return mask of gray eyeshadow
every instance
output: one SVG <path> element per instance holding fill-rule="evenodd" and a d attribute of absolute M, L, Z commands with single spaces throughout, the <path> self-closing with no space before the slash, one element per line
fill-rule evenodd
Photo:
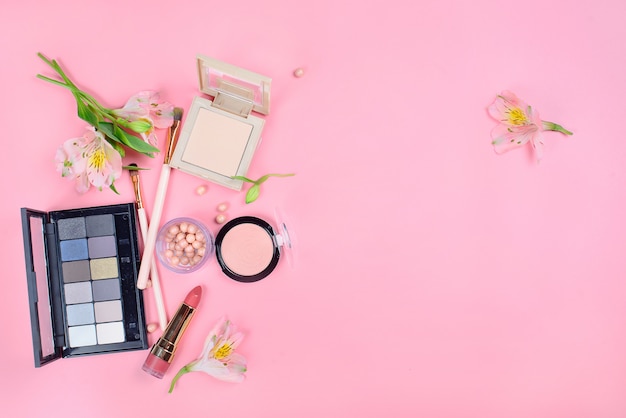
<path fill-rule="evenodd" d="M 80 260 L 79 261 L 67 262 L 62 263 L 63 281 L 67 283 L 85 281 L 90 280 L 90 275 L 89 260 Z"/>
<path fill-rule="evenodd" d="M 117 255 L 117 251 L 115 237 L 111 235 L 107 236 L 103 236 L 91 238 L 88 239 L 88 244 L 89 254 L 90 258 L 99 258 L 112 257 Z"/>
<path fill-rule="evenodd" d="M 93 295 L 94 301 L 101 301 L 119 299 L 120 297 L 120 288 L 119 279 L 109 279 L 107 280 L 97 280 L 92 283 L 93 291 Z"/>
<path fill-rule="evenodd" d="M 98 323 L 107 322 L 119 321 L 123 319 L 122 306 L 120 300 L 114 300 L 110 301 L 100 302 L 94 304 L 95 317 Z"/>
<path fill-rule="evenodd" d="M 86 232 L 88 237 L 111 235 L 113 235 L 115 231 L 115 227 L 114 222 L 113 215 L 109 214 L 103 215 L 97 215 L 89 216 L 85 218 L 86 224 Z"/>
<path fill-rule="evenodd" d="M 65 303 L 67 304 L 84 303 L 92 301 L 92 297 L 91 282 L 80 282 L 78 283 L 73 283 L 65 284 L 64 287 Z"/>
<path fill-rule="evenodd" d="M 60 242 L 61 257 L 62 261 L 72 261 L 86 259 L 88 258 L 88 253 L 87 240 L 83 238 L 77 239 L 61 241 Z"/>
<path fill-rule="evenodd" d="M 60 240 L 64 240 L 82 238 L 86 237 L 86 230 L 85 219 L 81 217 L 76 218 L 60 219 L 57 222 L 58 236 Z"/>
<path fill-rule="evenodd" d="M 83 325 L 94 323 L 94 309 L 93 304 L 89 303 L 85 303 L 86 304 L 67 305 L 67 320 L 68 326 Z"/>

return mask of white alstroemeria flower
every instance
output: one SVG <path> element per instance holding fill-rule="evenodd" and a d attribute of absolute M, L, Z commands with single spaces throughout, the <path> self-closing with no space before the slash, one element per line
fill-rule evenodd
<path fill-rule="evenodd" d="M 234 383 L 238 383 L 244 380 L 246 370 L 246 359 L 241 355 L 234 352 L 244 338 L 242 332 L 235 332 L 233 324 L 223 316 L 210 333 L 205 341 L 204 347 L 200 357 L 183 367 L 172 380 L 169 393 L 172 392 L 176 383 L 181 376 L 189 372 L 200 371 L 204 372 L 220 380 Z"/>

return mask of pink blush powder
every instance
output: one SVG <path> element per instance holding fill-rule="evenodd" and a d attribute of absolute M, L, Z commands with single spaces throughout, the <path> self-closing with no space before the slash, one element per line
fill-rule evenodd
<path fill-rule="evenodd" d="M 221 246 L 221 253 L 223 261 L 228 268 L 235 273 L 242 276 L 253 276 L 263 271 L 270 263 L 273 257 L 274 249 L 274 244 L 272 239 L 266 230 L 261 227 L 251 223 L 243 223 L 232 227 L 224 237 Z"/>

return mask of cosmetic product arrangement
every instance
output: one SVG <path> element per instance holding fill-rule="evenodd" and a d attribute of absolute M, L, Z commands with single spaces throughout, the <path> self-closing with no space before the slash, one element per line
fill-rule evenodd
<path fill-rule="evenodd" d="M 160 226 L 171 170 L 175 168 L 234 190 L 241 190 L 244 181 L 233 176 L 245 177 L 260 140 L 265 121 L 261 116 L 269 113 L 271 78 L 199 54 L 196 58 L 201 92 L 213 99 L 194 97 L 185 125 L 181 126 L 183 109 L 175 107 L 173 122 L 167 133 L 164 155 L 150 222 L 144 206 L 139 173 L 134 163 L 130 173 L 135 195 L 135 203 L 45 212 L 21 208 L 35 366 L 39 367 L 57 358 L 89 354 L 99 354 L 149 348 L 142 295 L 141 291 L 151 282 L 162 335 L 152 347 L 143 363 L 142 371 L 162 379 L 169 367 L 202 297 L 202 288 L 198 285 L 190 291 L 168 323 L 155 255 L 168 270 L 177 273 L 189 273 L 201 269 L 214 254 L 225 276 L 240 282 L 255 282 L 268 276 L 277 266 L 281 257 L 290 253 L 293 241 L 285 224 L 277 217 L 275 227 L 259 217 L 243 216 L 228 221 L 226 201 L 218 204 L 215 222 L 220 228 L 216 238 L 202 222 L 188 217 L 175 218 Z M 143 253 L 140 259 L 137 228 L 143 239 Z M 206 193 L 208 186 L 202 185 L 196 189 L 197 196 Z"/>
<path fill-rule="evenodd" d="M 171 320 L 161 338 L 155 343 L 147 357 L 142 367 L 145 372 L 160 379 L 165 375 L 174 357 L 177 347 L 191 320 L 199 304 L 202 294 L 202 288 L 199 285 L 189 292 L 185 299 Z"/>
<path fill-rule="evenodd" d="M 230 178 L 234 176 L 245 176 L 257 147 L 260 142 L 265 120 L 253 113 L 265 115 L 269 114 L 271 80 L 270 78 L 203 55 L 197 55 L 197 62 L 200 88 L 201 92 L 214 98 L 195 97 L 170 163 L 172 167 L 235 190 L 241 190 L 243 184 L 241 180 Z"/>
<path fill-rule="evenodd" d="M 26 208 L 21 210 L 35 366 L 39 367 L 57 358 L 89 354 L 99 354 L 148 348 L 142 293 L 136 287 L 139 257 L 134 203 L 55 211 L 47 213 Z"/>

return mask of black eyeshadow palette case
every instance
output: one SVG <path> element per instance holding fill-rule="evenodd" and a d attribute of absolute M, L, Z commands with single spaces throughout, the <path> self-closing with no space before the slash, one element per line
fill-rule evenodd
<path fill-rule="evenodd" d="M 140 261 L 134 203 L 56 211 L 47 213 L 26 208 L 21 209 L 35 367 L 39 367 L 60 357 L 117 352 L 131 350 L 147 349 L 148 345 L 142 294 L 136 285 Z"/>

